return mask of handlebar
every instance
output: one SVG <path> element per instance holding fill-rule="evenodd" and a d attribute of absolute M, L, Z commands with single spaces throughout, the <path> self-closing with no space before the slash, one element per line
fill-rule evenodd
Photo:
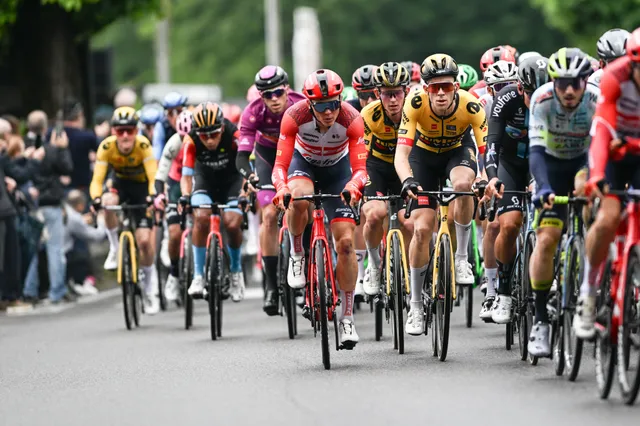
<path fill-rule="evenodd" d="M 122 211 L 141 210 L 145 210 L 150 207 L 152 203 L 149 203 L 145 204 L 137 204 L 129 205 L 125 204 L 108 206 L 105 206 L 101 207 L 105 210 L 110 211 Z"/>
<path fill-rule="evenodd" d="M 341 195 L 329 194 L 317 193 L 309 195 L 305 195 L 296 197 L 292 197 L 291 194 L 284 194 L 283 202 L 285 209 L 288 209 L 291 201 L 310 201 L 315 203 L 317 209 L 323 199 L 334 199 L 338 198 L 342 199 L 343 197 L 354 216 L 357 226 L 360 222 L 360 216 L 359 207 L 354 208 L 349 204 L 350 200 L 350 195 L 348 191 L 344 191 Z"/>
<path fill-rule="evenodd" d="M 219 214 L 221 210 L 235 208 L 239 208 L 242 213 L 242 220 L 241 229 L 245 230 L 248 229 L 248 215 L 246 211 L 249 201 L 246 197 L 229 197 L 227 204 L 217 203 L 205 204 L 201 204 L 197 206 L 191 206 L 190 203 L 181 199 L 179 204 L 182 206 L 181 223 L 184 222 L 187 213 L 188 207 L 191 209 L 211 209 L 213 214 Z M 235 206 L 228 203 L 232 201 L 237 201 L 239 205 Z"/>
<path fill-rule="evenodd" d="M 436 198 L 439 204 L 445 205 L 449 205 L 454 200 L 463 196 L 470 196 L 474 197 L 477 195 L 473 192 L 467 192 L 445 191 L 415 191 L 414 194 L 418 197 L 431 197 Z M 415 202 L 416 200 L 412 198 L 409 201 L 404 215 L 405 219 L 409 219 L 411 213 L 415 208 Z"/>

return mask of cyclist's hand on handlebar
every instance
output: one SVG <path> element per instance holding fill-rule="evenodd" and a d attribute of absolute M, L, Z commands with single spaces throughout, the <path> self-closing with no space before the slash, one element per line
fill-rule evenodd
<path fill-rule="evenodd" d="M 409 176 L 411 177 L 406 178 L 402 185 L 401 196 L 406 199 L 408 197 L 412 198 L 417 200 L 417 196 L 415 194 L 416 191 L 421 191 L 422 188 L 417 180 L 413 176 Z"/>
<path fill-rule="evenodd" d="M 485 192 L 485 196 L 482 201 L 487 201 L 494 196 L 498 199 L 502 199 L 504 190 L 502 183 L 498 178 L 492 178 L 487 185 Z"/>
<path fill-rule="evenodd" d="M 183 209 L 187 207 L 190 203 L 190 200 L 191 196 L 189 195 L 183 195 L 179 198 L 178 205 L 178 214 L 182 214 Z"/>
<path fill-rule="evenodd" d="M 274 205 L 275 205 L 281 210 L 285 210 L 284 202 L 284 198 L 286 194 L 292 195 L 287 185 L 285 185 L 277 192 L 272 201 Z"/>
<path fill-rule="evenodd" d="M 533 202 L 536 207 L 541 208 L 548 210 L 552 208 L 554 203 L 555 195 L 552 189 L 548 188 L 543 188 L 538 191 L 533 199 Z"/>
<path fill-rule="evenodd" d="M 485 196 L 485 192 L 488 184 L 486 180 L 485 180 L 481 177 L 477 177 L 474 181 L 471 187 L 472 192 L 474 192 L 476 196 L 477 197 L 481 199 L 481 201 L 484 201 L 486 197 Z"/>
<path fill-rule="evenodd" d="M 585 192 L 586 196 L 592 199 L 598 198 L 602 198 L 607 191 L 608 187 L 607 189 L 606 181 L 604 176 L 592 176 L 587 182 L 585 186 Z"/>
<path fill-rule="evenodd" d="M 342 199 L 345 204 L 349 204 L 351 207 L 355 207 L 358 203 L 362 197 L 362 194 L 357 184 L 353 181 L 349 181 L 345 186 L 343 193 L 348 191 L 350 198 L 348 203 L 343 194 L 341 194 Z"/>
<path fill-rule="evenodd" d="M 156 210 L 163 211 L 164 211 L 165 208 L 167 203 L 166 196 L 164 193 L 161 193 L 156 195 L 153 201 L 153 204 Z"/>
<path fill-rule="evenodd" d="M 95 215 L 100 210 L 102 206 L 100 197 L 93 199 L 90 208 L 90 209 Z"/>
<path fill-rule="evenodd" d="M 259 191 L 253 186 L 259 184 L 259 179 L 256 175 L 252 173 L 247 179 L 247 191 L 250 192 L 255 192 Z"/>

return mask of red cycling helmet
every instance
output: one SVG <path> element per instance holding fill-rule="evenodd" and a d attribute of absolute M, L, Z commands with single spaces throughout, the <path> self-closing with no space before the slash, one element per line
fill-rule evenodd
<path fill-rule="evenodd" d="M 223 116 L 228 120 L 235 124 L 238 124 L 241 118 L 242 110 L 239 106 L 226 103 L 221 104 Z"/>
<path fill-rule="evenodd" d="M 410 73 L 411 82 L 415 82 L 420 83 L 421 81 L 420 69 L 420 65 L 419 64 L 415 62 L 411 62 L 411 66 Z"/>
<path fill-rule="evenodd" d="M 315 100 L 324 99 L 340 95 L 342 93 L 344 86 L 343 82 L 339 75 L 333 71 L 326 69 L 319 69 L 308 76 L 304 83 L 303 90 L 303 94 L 310 100 Z"/>
<path fill-rule="evenodd" d="M 486 71 L 489 66 L 500 60 L 504 60 L 508 62 L 516 63 L 513 53 L 509 49 L 502 46 L 497 46 L 486 51 L 482 56 L 480 62 L 480 68 L 482 72 Z"/>
<path fill-rule="evenodd" d="M 639 63 L 640 61 L 640 27 L 639 29 L 634 30 L 631 34 L 627 40 L 626 47 L 627 56 L 634 62 Z"/>

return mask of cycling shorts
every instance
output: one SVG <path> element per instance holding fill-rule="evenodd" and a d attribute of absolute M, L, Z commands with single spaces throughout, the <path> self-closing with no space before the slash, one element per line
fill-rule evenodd
<path fill-rule="evenodd" d="M 314 189 L 326 194 L 341 194 L 344 188 L 351 178 L 352 174 L 348 155 L 346 156 L 333 165 L 328 167 L 320 167 L 312 165 L 305 160 L 299 152 L 295 149 L 288 172 L 288 180 L 291 181 L 295 179 L 306 179 L 311 181 L 314 185 Z M 326 216 L 330 222 L 337 221 L 348 221 L 355 224 L 355 219 L 350 208 L 343 203 L 342 199 L 336 198 L 322 200 Z"/>
<path fill-rule="evenodd" d="M 612 190 L 625 190 L 627 185 L 627 184 L 635 189 L 640 189 L 640 156 L 636 155 L 628 154 L 619 161 L 610 161 L 607 165 L 605 172 L 607 182 Z"/>
<path fill-rule="evenodd" d="M 375 196 L 400 195 L 402 187 L 402 184 L 398 177 L 393 164 L 392 164 L 371 156 L 367 158 L 366 166 L 368 175 L 368 179 L 364 191 L 364 196 Z"/>
<path fill-rule="evenodd" d="M 181 195 L 180 183 L 170 178 L 167 178 L 168 198 L 168 202 L 172 204 L 177 204 Z M 177 208 L 173 206 L 168 206 L 166 210 L 166 220 L 168 225 L 180 224 L 180 216 L 178 215 Z"/>
<path fill-rule="evenodd" d="M 234 174 L 232 178 L 223 178 L 220 174 L 216 174 L 197 172 L 194 176 L 195 181 L 191 198 L 191 206 L 198 207 L 199 205 L 216 203 L 221 204 L 227 204 L 234 207 L 225 210 L 225 212 L 234 212 L 242 215 L 242 211 L 237 206 L 237 199 L 242 188 L 243 178 L 241 174 Z"/>
<path fill-rule="evenodd" d="M 275 163 L 277 149 L 257 144 L 256 144 L 254 149 L 255 155 L 255 173 L 259 179 L 259 183 L 262 185 L 271 185 L 272 183 L 271 178 L 273 167 Z M 275 194 L 275 190 L 260 190 L 257 194 L 257 199 L 261 207 L 271 204 Z"/>
<path fill-rule="evenodd" d="M 499 162 L 498 171 L 498 179 L 503 182 L 504 191 L 525 191 L 529 185 L 530 179 L 527 162 L 515 161 L 502 157 Z M 499 200 L 497 214 L 498 216 L 505 213 L 513 211 L 523 212 L 523 195 L 506 194 Z"/>
<path fill-rule="evenodd" d="M 149 186 L 147 182 L 137 182 L 129 180 L 125 180 L 114 176 L 112 182 L 112 186 L 111 191 L 116 192 L 119 198 L 119 203 L 121 204 L 125 203 L 131 205 L 141 205 L 147 203 L 147 198 L 149 195 Z M 143 209 L 132 212 L 133 217 L 137 228 L 153 228 L 153 221 L 151 216 Z"/>
<path fill-rule="evenodd" d="M 564 160 L 545 154 L 545 161 L 547 168 L 549 184 L 557 196 L 569 196 L 573 195 L 575 176 L 585 172 L 587 165 L 587 159 L 586 155 L 572 160 Z M 568 212 L 568 205 L 554 205 L 550 211 L 544 213 L 544 219 L 540 222 L 539 227 L 550 227 L 563 228 Z"/>

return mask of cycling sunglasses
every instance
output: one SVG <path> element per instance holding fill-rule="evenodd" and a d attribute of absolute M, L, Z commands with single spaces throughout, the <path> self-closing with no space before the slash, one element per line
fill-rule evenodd
<path fill-rule="evenodd" d="M 261 97 L 264 99 L 271 99 L 274 97 L 279 98 L 283 96 L 286 92 L 286 90 L 281 88 L 282 89 L 269 90 L 261 92 Z"/>
<path fill-rule="evenodd" d="M 390 100 L 392 98 L 400 99 L 404 97 L 405 95 L 405 91 L 401 89 L 396 90 L 382 91 L 380 93 L 380 97 L 386 100 Z"/>
<path fill-rule="evenodd" d="M 451 92 L 455 90 L 455 84 L 452 82 L 443 82 L 441 83 L 430 83 L 426 85 L 426 88 L 429 93 L 436 94 L 441 90 L 446 93 L 447 93 Z"/>
<path fill-rule="evenodd" d="M 374 91 L 361 91 L 359 92 L 358 93 L 358 98 L 361 100 L 366 101 L 370 99 L 376 99 L 376 95 Z"/>
<path fill-rule="evenodd" d="M 580 90 L 586 86 L 586 79 L 579 77 L 573 78 L 559 78 L 554 80 L 554 86 L 561 91 L 567 90 L 569 86 L 573 87 L 576 90 Z"/>
<path fill-rule="evenodd" d="M 214 138 L 219 134 L 222 132 L 222 127 L 219 127 L 215 129 L 209 128 L 198 129 L 197 128 L 196 133 L 199 137 L 206 139 L 210 139 Z"/>
<path fill-rule="evenodd" d="M 328 110 L 330 111 L 334 111 L 339 109 L 341 105 L 341 101 L 339 100 L 335 100 L 331 101 L 319 102 L 312 103 L 312 106 L 315 111 L 319 113 L 323 113 Z"/>
<path fill-rule="evenodd" d="M 495 83 L 492 85 L 491 86 L 495 94 L 499 92 L 504 88 L 513 83 L 514 82 L 507 81 L 509 82 L 503 82 Z"/>
<path fill-rule="evenodd" d="M 130 135 L 135 135 L 136 133 L 136 127 L 130 126 L 126 126 L 128 127 L 118 127 L 114 128 L 114 130 L 117 136 L 123 136 L 127 134 Z"/>

